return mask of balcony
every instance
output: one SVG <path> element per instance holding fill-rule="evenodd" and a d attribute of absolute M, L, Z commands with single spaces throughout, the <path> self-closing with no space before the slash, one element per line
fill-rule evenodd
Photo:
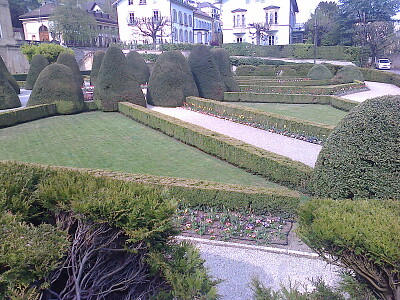
<path fill-rule="evenodd" d="M 245 34 L 247 30 L 245 25 L 240 25 L 238 26 L 234 26 L 233 29 L 233 34 Z"/>

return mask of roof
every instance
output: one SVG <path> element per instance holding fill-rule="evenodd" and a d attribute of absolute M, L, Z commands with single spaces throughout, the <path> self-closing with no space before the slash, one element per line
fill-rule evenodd
<path fill-rule="evenodd" d="M 265 7 L 264 10 L 277 9 L 281 8 L 280 7 L 271 5 L 272 6 Z"/>
<path fill-rule="evenodd" d="M 18 17 L 20 18 L 18 19 L 35 18 L 44 17 L 48 17 L 53 11 L 56 6 L 56 5 L 52 3 L 48 3 L 24 14 Z"/>
<path fill-rule="evenodd" d="M 195 15 L 199 15 L 206 18 L 211 19 L 212 19 L 212 17 L 206 13 L 201 11 L 202 10 L 196 9 L 194 12 Z"/>
<path fill-rule="evenodd" d="M 198 3 L 197 7 L 200 8 L 210 7 L 213 8 L 218 9 L 217 7 L 209 2 L 200 2 L 202 3 Z"/>
<path fill-rule="evenodd" d="M 248 9 L 243 9 L 239 8 L 231 11 L 232 13 L 239 12 L 246 12 L 247 10 Z"/>

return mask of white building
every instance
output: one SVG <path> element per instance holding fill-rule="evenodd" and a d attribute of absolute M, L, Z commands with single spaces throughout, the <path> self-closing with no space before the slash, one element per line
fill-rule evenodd
<path fill-rule="evenodd" d="M 194 39 L 195 43 L 199 44 L 203 44 L 210 45 L 212 40 L 213 24 L 213 18 L 207 14 L 199 10 L 195 10 L 197 11 L 194 11 Z"/>
<path fill-rule="evenodd" d="M 265 23 L 269 28 L 266 37 L 260 43 L 264 45 L 283 45 L 292 43 L 292 32 L 296 23 L 296 15 L 298 8 L 296 0 L 221 0 L 221 15 L 224 43 L 242 43 L 240 42 L 256 43 L 254 32 L 255 31 L 250 24 L 257 23 Z"/>

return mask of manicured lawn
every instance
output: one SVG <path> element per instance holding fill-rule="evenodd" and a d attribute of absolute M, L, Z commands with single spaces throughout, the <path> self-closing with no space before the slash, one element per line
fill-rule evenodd
<path fill-rule="evenodd" d="M 235 102 L 235 104 L 242 105 L 248 107 L 254 108 L 260 110 L 279 114 L 311 121 L 324 124 L 337 126 L 338 122 L 349 112 L 342 111 L 334 108 L 328 105 L 312 104 L 291 104 L 269 103 L 251 103 Z"/>
<path fill-rule="evenodd" d="M 10 160 L 86 168 L 106 169 L 116 171 L 205 180 L 227 183 L 273 187 L 281 187 L 262 178 L 251 174 L 164 135 L 156 131 L 146 127 L 118 113 L 89 112 L 76 115 L 58 116 L 35 121 L 8 128 L 0 129 L 0 160 Z"/>

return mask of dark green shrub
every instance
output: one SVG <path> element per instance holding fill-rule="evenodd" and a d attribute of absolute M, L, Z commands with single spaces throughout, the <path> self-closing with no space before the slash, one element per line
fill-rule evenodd
<path fill-rule="evenodd" d="M 304 204 L 299 210 L 299 228 L 298 232 L 303 241 L 321 256 L 330 261 L 354 272 L 356 278 L 367 285 L 380 299 L 396 299 L 400 292 L 400 288 L 397 283 L 400 275 L 399 263 L 400 259 L 400 221 L 400 200 L 373 200 L 369 199 L 349 200 L 315 199 Z"/>
<path fill-rule="evenodd" d="M 333 75 L 331 71 L 325 65 L 321 64 L 316 64 L 310 69 L 307 75 L 307 77 L 312 79 L 315 80 L 332 79 L 333 77 Z"/>
<path fill-rule="evenodd" d="M 97 78 L 105 53 L 106 52 L 102 50 L 98 50 L 94 53 L 93 57 L 92 68 L 90 74 L 90 85 L 93 86 L 95 85 Z"/>
<path fill-rule="evenodd" d="M 276 76 L 277 74 L 277 66 L 275 65 L 261 65 L 257 66 L 247 65 L 241 65 L 236 68 L 236 75 L 241 76 Z"/>
<path fill-rule="evenodd" d="M 210 50 L 208 46 L 202 45 L 194 45 L 188 60 L 193 76 L 199 92 L 200 96 L 205 98 L 217 100 L 223 100 L 223 94 L 226 90 L 226 88 L 219 70 L 218 66 L 214 60 Z"/>
<path fill-rule="evenodd" d="M 222 48 L 212 48 L 211 52 L 215 61 L 216 62 L 225 85 L 228 92 L 235 92 L 240 91 L 239 85 L 238 84 L 233 76 L 233 73 L 231 69 L 231 66 L 228 51 Z"/>
<path fill-rule="evenodd" d="M 10 73 L 5 64 L 1 56 L 0 57 L 0 72 L 2 72 L 4 76 L 11 85 L 15 92 L 18 94 L 20 93 L 20 88 L 18 83 L 15 79 Z"/>
<path fill-rule="evenodd" d="M 293 77 L 299 76 L 298 75 L 296 69 L 291 66 L 293 65 L 281 65 L 283 66 L 278 66 L 277 71 L 278 76 Z"/>
<path fill-rule="evenodd" d="M 180 51 L 169 51 L 161 54 L 156 63 L 148 84 L 147 96 L 147 100 L 149 104 L 157 106 L 173 107 L 182 106 L 187 96 L 191 96 L 198 95 L 197 87 L 187 61 Z"/>
<path fill-rule="evenodd" d="M 25 85 L 25 89 L 30 90 L 32 90 L 37 79 L 40 73 L 43 69 L 49 65 L 49 61 L 42 55 L 38 54 L 35 55 L 34 55 L 30 63 L 30 67 L 26 80 Z"/>
<path fill-rule="evenodd" d="M 378 98 L 370 99 L 356 106 L 338 125 L 328 138 L 318 157 L 311 183 L 311 188 L 315 195 L 323 197 L 338 198 L 393 198 L 400 199 L 400 171 L 399 151 L 400 125 L 400 96 L 384 96 Z"/>
<path fill-rule="evenodd" d="M 54 63 L 43 69 L 36 81 L 35 85 L 28 101 L 27 106 L 32 106 L 42 104 L 48 104 L 55 103 L 59 114 L 68 114 L 82 112 L 84 105 L 83 94 L 81 88 L 76 83 L 72 70 L 68 67 L 62 64 Z"/>
<path fill-rule="evenodd" d="M 118 102 L 129 102 L 143 106 L 146 106 L 146 101 L 138 81 L 134 77 L 131 71 L 129 70 L 126 58 L 121 49 L 116 46 L 110 46 L 107 50 L 102 62 L 96 82 L 96 85 L 94 91 L 94 99 L 98 108 L 104 111 L 118 111 Z"/>
<path fill-rule="evenodd" d="M 127 55 L 126 57 L 128 65 L 128 67 L 133 73 L 134 76 L 140 84 L 144 84 L 148 82 L 150 77 L 150 71 L 149 66 L 148 66 L 143 58 L 138 52 L 134 51 L 130 51 Z"/>
<path fill-rule="evenodd" d="M 22 123 L 43 118 L 53 116 L 57 114 L 56 105 L 54 104 L 45 104 L 43 105 L 37 105 L 33 107 L 27 107 L 16 110 L 12 110 L 4 112 L 0 112 L 0 128 L 12 126 L 16 124 Z"/>
<path fill-rule="evenodd" d="M 2 71 L 0 70 L 0 110 L 20 107 L 21 105 L 20 99 Z"/>
<path fill-rule="evenodd" d="M 350 83 L 356 81 L 364 81 L 364 78 L 362 73 L 358 67 L 352 65 L 348 65 L 338 70 L 332 81 L 335 84 Z"/>
<path fill-rule="evenodd" d="M 69 67 L 72 71 L 74 78 L 74 79 L 79 87 L 83 86 L 84 81 L 75 58 L 74 55 L 66 52 L 61 52 L 63 53 L 60 53 L 57 59 L 57 63 L 65 65 Z"/>

